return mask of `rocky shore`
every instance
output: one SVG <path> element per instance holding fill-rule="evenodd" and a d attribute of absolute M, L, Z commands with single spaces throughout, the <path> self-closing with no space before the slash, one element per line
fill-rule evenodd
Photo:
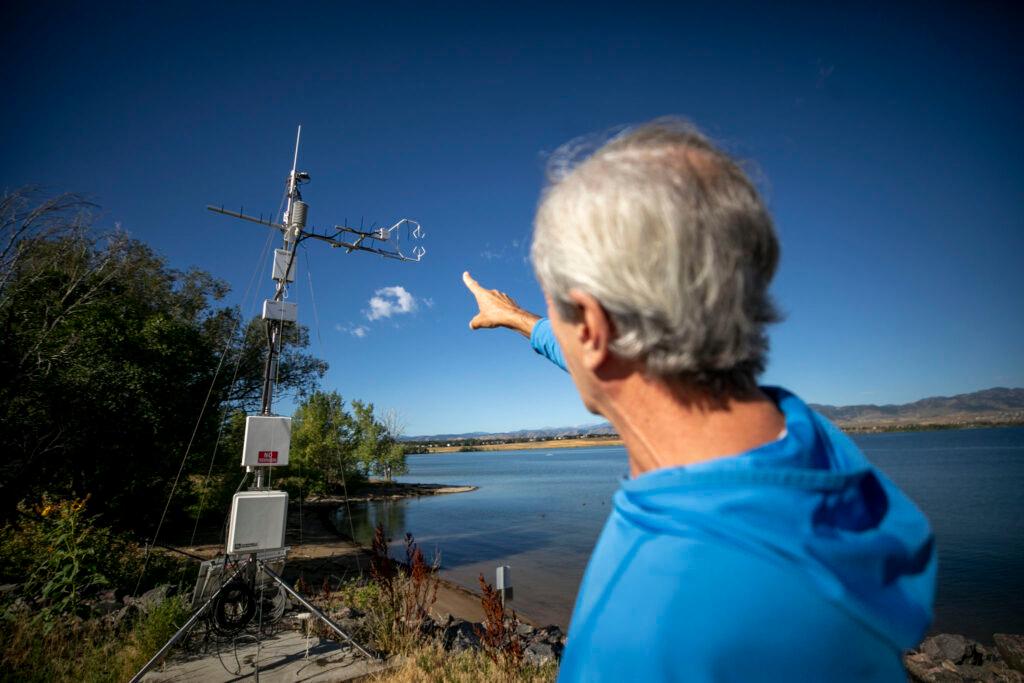
<path fill-rule="evenodd" d="M 997 634 L 993 636 L 994 648 L 955 634 L 939 634 L 925 639 L 918 648 L 907 653 L 904 657 L 904 665 L 911 680 L 923 683 L 953 683 L 970 682 L 999 683 L 1024 683 L 1024 635 Z"/>
<path fill-rule="evenodd" d="M 427 639 L 436 642 L 447 652 L 458 653 L 469 650 L 483 651 L 484 646 L 479 635 L 487 629 L 484 622 L 474 622 L 448 615 L 439 621 L 427 616 L 420 629 Z M 560 661 L 567 637 L 558 626 L 536 627 L 526 623 L 518 623 L 515 635 L 521 644 L 524 662 L 537 667 Z M 339 626 L 348 633 L 363 634 L 368 632 L 367 615 L 352 607 L 344 607 L 334 615 Z"/>

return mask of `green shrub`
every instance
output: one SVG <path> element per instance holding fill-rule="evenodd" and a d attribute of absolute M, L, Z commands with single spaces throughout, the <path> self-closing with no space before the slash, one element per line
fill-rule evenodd
<path fill-rule="evenodd" d="M 98 526 L 94 519 L 84 514 L 87 499 L 51 500 L 46 496 L 34 510 L 23 504 L 19 506 L 22 520 L 3 529 L 0 542 L 4 555 L 4 579 L 21 580 L 23 595 L 39 602 L 44 608 L 44 616 L 79 614 L 82 610 L 82 599 L 102 587 L 113 585 L 133 563 L 123 563 L 123 543 L 109 530 Z"/>
<path fill-rule="evenodd" d="M 89 616 L 84 601 L 102 589 L 133 590 L 139 578 L 145 561 L 143 549 L 131 539 L 99 524 L 98 517 L 86 514 L 87 497 L 80 499 L 54 499 L 44 495 L 37 504 L 19 503 L 19 520 L 0 529 L 0 580 L 20 585 L 17 595 L 38 606 L 44 619 L 49 621 L 58 616 Z M 147 568 L 143 589 L 180 574 L 190 564 L 161 553 L 152 553 Z"/>

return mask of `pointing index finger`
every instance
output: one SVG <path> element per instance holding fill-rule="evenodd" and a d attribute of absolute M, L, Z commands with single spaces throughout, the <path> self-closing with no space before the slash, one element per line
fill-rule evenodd
<path fill-rule="evenodd" d="M 463 272 L 463 280 L 465 285 L 475 294 L 482 290 L 482 288 L 476 280 L 472 278 L 468 271 Z"/>

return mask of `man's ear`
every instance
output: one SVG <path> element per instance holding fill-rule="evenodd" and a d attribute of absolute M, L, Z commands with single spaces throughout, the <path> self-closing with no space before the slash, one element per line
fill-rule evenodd
<path fill-rule="evenodd" d="M 609 347 L 614 334 L 614 328 L 610 318 L 599 302 L 590 294 L 574 288 L 568 292 L 568 299 L 578 306 L 580 318 L 573 326 L 581 351 L 581 361 L 588 370 L 595 371 L 605 363 L 610 353 Z"/>

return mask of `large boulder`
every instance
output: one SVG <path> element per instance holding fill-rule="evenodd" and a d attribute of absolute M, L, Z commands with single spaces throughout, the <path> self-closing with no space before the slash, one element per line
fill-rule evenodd
<path fill-rule="evenodd" d="M 539 666 L 551 661 L 559 661 L 564 650 L 565 638 L 559 626 L 550 625 L 536 629 L 524 640 L 528 641 L 524 650 L 524 657 L 527 663 Z"/>
<path fill-rule="evenodd" d="M 558 661 L 561 652 L 556 652 L 556 647 L 560 647 L 546 642 L 537 640 L 532 642 L 527 645 L 524 651 L 524 658 L 527 663 L 536 666 L 541 666 L 549 662 L 553 662 Z"/>
<path fill-rule="evenodd" d="M 528 640 L 532 638 L 536 630 L 533 626 L 529 624 L 524 622 L 520 622 L 517 627 L 516 631 L 517 635 Z"/>
<path fill-rule="evenodd" d="M 450 619 L 443 629 L 442 634 L 442 642 L 444 649 L 454 652 L 459 652 L 470 649 L 480 649 L 481 643 L 475 629 L 483 629 L 482 624 L 469 622 L 461 619 Z"/>
<path fill-rule="evenodd" d="M 553 644 L 564 646 L 566 638 L 560 627 L 553 625 L 549 625 L 537 629 L 532 639 Z"/>
<path fill-rule="evenodd" d="M 948 660 L 937 662 L 924 653 L 911 653 L 904 656 L 903 660 L 904 666 L 913 681 L 921 683 L 959 683 L 963 680 L 957 671 L 955 665 Z"/>
<path fill-rule="evenodd" d="M 983 655 L 976 642 L 957 634 L 939 634 L 922 641 L 919 651 L 929 656 L 932 660 L 939 661 L 948 660 L 955 664 L 981 664 L 983 660 Z"/>
<path fill-rule="evenodd" d="M 119 609 L 106 614 L 103 618 L 103 622 L 114 629 L 120 631 L 128 628 L 135 620 L 138 616 L 139 610 L 137 606 L 133 604 L 127 604 Z"/>
<path fill-rule="evenodd" d="M 978 681 L 984 683 L 1024 683 L 1024 674 L 1008 668 L 1001 663 L 995 663 L 989 662 L 982 666 L 964 664 L 957 667 L 958 672 L 962 677 L 962 681 Z"/>
<path fill-rule="evenodd" d="M 137 607 L 143 612 L 147 612 L 165 600 L 172 595 L 174 590 L 172 586 L 168 584 L 163 584 L 147 591 L 137 598 L 125 595 L 123 599 L 124 604 Z"/>
<path fill-rule="evenodd" d="M 921 645 L 919 651 L 907 653 L 903 659 L 904 665 L 912 680 L 922 683 L 949 683 L 972 682 L 995 683 L 1024 683 L 1024 673 L 1006 666 L 1012 660 L 1014 643 L 1019 649 L 1023 639 L 1019 636 L 996 636 L 997 647 L 1001 643 L 1011 656 L 1001 658 L 992 649 L 959 635 L 951 634 L 941 634 L 927 639 Z"/>
<path fill-rule="evenodd" d="M 1018 672 L 1024 673 L 1024 635 L 996 634 L 993 637 L 996 647 L 1004 662 L 1010 667 Z"/>

